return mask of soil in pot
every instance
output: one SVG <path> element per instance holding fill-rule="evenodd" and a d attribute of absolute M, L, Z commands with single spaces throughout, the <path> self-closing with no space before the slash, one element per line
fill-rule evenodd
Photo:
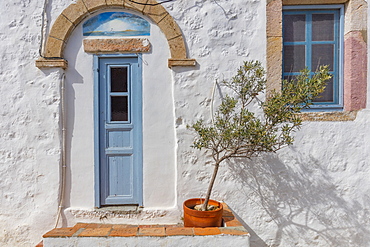
<path fill-rule="evenodd" d="M 199 211 L 194 209 L 195 206 L 203 203 L 205 199 L 198 198 L 194 198 L 185 201 L 183 205 L 184 215 L 184 227 L 222 227 L 222 222 L 223 208 L 222 204 L 218 202 L 210 199 L 208 205 L 212 205 L 216 208 L 215 210 L 205 211 Z"/>

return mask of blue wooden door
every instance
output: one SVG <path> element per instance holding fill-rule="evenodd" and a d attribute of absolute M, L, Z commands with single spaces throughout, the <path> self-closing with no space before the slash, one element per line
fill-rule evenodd
<path fill-rule="evenodd" d="M 142 204 L 142 96 L 141 73 L 141 67 L 137 56 L 135 57 L 98 57 L 98 91 L 99 125 L 98 130 L 99 160 L 100 206 L 109 205 L 123 205 Z"/>

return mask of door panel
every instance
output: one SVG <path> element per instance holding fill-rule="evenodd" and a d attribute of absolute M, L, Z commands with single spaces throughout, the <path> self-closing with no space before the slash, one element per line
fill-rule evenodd
<path fill-rule="evenodd" d="M 99 125 L 98 129 L 99 133 L 99 174 L 100 206 L 111 205 L 142 204 L 142 114 L 141 69 L 137 57 L 99 57 L 98 66 L 98 89 Z"/>

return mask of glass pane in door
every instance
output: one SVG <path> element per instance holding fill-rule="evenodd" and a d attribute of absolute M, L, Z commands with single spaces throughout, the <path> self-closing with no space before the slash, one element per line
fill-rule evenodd
<path fill-rule="evenodd" d="M 111 92 L 127 92 L 128 85 L 127 74 L 127 67 L 120 67 L 116 68 L 114 67 L 112 68 L 111 69 Z"/>
<path fill-rule="evenodd" d="M 128 121 L 128 98 L 127 96 L 123 96 L 117 97 L 118 96 L 114 96 L 112 97 L 111 98 L 111 121 Z"/>

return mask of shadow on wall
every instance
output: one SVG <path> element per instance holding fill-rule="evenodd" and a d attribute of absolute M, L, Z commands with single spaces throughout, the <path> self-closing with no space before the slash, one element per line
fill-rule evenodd
<path fill-rule="evenodd" d="M 252 193 L 255 199 L 276 225 L 275 235 L 271 246 L 286 246 L 287 241 L 298 244 L 293 246 L 310 246 L 320 243 L 324 243 L 328 246 L 363 246 L 370 242 L 370 232 L 366 227 L 369 216 L 367 210 L 355 199 L 345 200 L 341 194 L 345 188 L 340 188 L 335 182 L 329 171 L 317 160 L 312 157 L 302 160 L 296 157 L 304 157 L 299 151 L 293 150 L 296 155 L 287 165 L 275 155 L 268 155 L 252 161 L 246 160 L 239 160 L 234 163 L 228 163 L 234 179 L 239 181 L 244 188 L 249 197 Z M 251 234 L 251 247 L 268 246 L 251 228 L 247 227 Z"/>

